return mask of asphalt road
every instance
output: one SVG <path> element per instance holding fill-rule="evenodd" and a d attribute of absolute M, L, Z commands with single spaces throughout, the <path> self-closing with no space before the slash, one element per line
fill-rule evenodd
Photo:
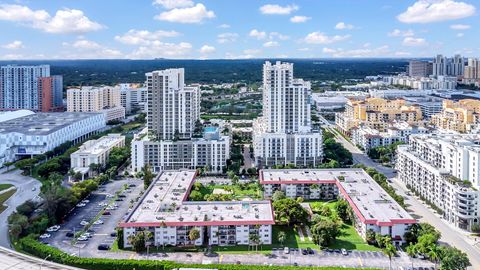
<path fill-rule="evenodd" d="M 391 180 L 390 185 L 396 190 L 398 194 L 407 199 L 405 201 L 408 206 L 408 210 L 411 215 L 423 222 L 428 222 L 441 232 L 442 236 L 440 242 L 453 246 L 465 252 L 468 256 L 472 265 L 471 269 L 480 269 L 480 250 L 472 245 L 466 235 L 455 228 L 454 228 L 425 205 L 421 200 L 413 196 L 407 196 L 406 193 L 408 190 L 405 185 L 396 178 L 396 173 L 394 169 L 386 167 L 374 162 L 366 155 L 354 145 L 341 136 L 336 136 L 336 141 L 340 143 L 348 150 L 352 153 L 354 163 L 360 163 L 373 168 L 387 176 Z M 323 123 L 325 128 L 329 129 L 333 129 L 333 125 L 324 119 L 320 118 Z"/>
<path fill-rule="evenodd" d="M 17 190 L 11 198 L 4 203 L 9 207 L 5 211 L 0 214 L 0 246 L 7 248 L 11 248 L 10 243 L 8 236 L 8 216 L 15 211 L 16 207 L 28 200 L 39 199 L 38 195 L 40 191 L 41 183 L 37 180 L 33 178 L 26 176 L 21 175 L 21 171 L 15 169 L 15 171 L 4 173 L 0 175 L 0 184 L 13 184 Z M 32 190 L 33 187 L 36 190 Z"/>

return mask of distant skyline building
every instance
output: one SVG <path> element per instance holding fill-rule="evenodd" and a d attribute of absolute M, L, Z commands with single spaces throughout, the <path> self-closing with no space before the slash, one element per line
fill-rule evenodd
<path fill-rule="evenodd" d="M 300 167 L 307 166 L 314 166 L 321 163 L 323 155 L 321 131 L 312 129 L 311 120 L 311 86 L 310 82 L 299 79 L 294 79 L 293 72 L 293 63 L 287 63 L 277 62 L 273 65 L 267 61 L 263 66 L 263 116 L 255 120 L 254 125 L 253 145 L 257 167 L 269 167 L 280 164 L 293 164 Z"/>
<path fill-rule="evenodd" d="M 132 145 L 132 171 L 140 171 L 148 163 L 155 172 L 167 170 L 190 169 L 203 168 L 212 173 L 223 173 L 226 169 L 226 162 L 230 155 L 230 136 L 222 135 L 218 127 L 204 127 L 200 122 L 200 86 L 185 86 L 184 79 L 184 68 L 177 68 L 150 72 L 146 74 L 146 85 L 148 93 L 147 126 L 140 134 L 135 135 Z"/>
<path fill-rule="evenodd" d="M 464 72 L 464 78 L 467 79 L 480 79 L 480 60 L 476 58 L 469 58 L 465 67 Z"/>
<path fill-rule="evenodd" d="M 464 74 L 464 70 L 465 62 L 463 57 L 458 54 L 451 58 L 446 57 L 440 54 L 433 58 L 432 75 L 435 76 L 461 76 Z"/>
<path fill-rule="evenodd" d="M 421 61 L 411 60 L 413 61 L 409 61 L 408 71 L 408 75 L 412 77 L 427 77 L 433 74 L 433 66 L 432 62 L 425 61 Z"/>
<path fill-rule="evenodd" d="M 63 80 L 61 75 L 50 76 L 50 65 L 26 66 L 9 65 L 0 67 L 0 110 L 13 110 L 26 109 L 36 111 L 48 112 L 53 111 L 62 111 L 63 86 Z"/>
<path fill-rule="evenodd" d="M 130 84 L 126 83 L 124 84 L 120 84 L 115 87 L 120 87 L 120 94 L 121 106 L 125 108 L 126 114 L 130 114 L 143 111 L 146 112 L 147 110 L 148 93 L 147 89 L 140 84 Z"/>
<path fill-rule="evenodd" d="M 105 115 L 107 122 L 113 120 L 117 120 L 125 118 L 125 108 L 121 107 L 120 94 L 120 89 L 115 87 L 101 87 L 86 86 L 79 88 L 72 88 L 67 90 L 67 112 L 100 112 Z"/>

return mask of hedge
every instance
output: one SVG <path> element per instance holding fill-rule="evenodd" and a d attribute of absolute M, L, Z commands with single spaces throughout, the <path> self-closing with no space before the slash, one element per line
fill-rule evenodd
<path fill-rule="evenodd" d="M 221 264 L 211 264 L 207 265 L 197 264 L 183 264 L 165 260 L 139 260 L 117 259 L 93 258 L 81 258 L 70 255 L 50 246 L 41 243 L 30 237 L 26 237 L 19 240 L 16 246 L 20 251 L 38 257 L 43 258 L 50 256 L 48 260 L 58 263 L 86 269 L 91 270 L 130 270 L 134 269 L 149 270 L 170 270 L 178 268 L 203 268 L 225 270 L 250 270 L 254 268 L 257 270 L 269 270 L 273 269 L 290 270 L 309 270 L 313 269 L 330 270 L 352 270 L 356 268 L 326 267 L 311 267 L 289 266 L 275 266 L 275 267 L 260 265 L 243 265 Z"/>

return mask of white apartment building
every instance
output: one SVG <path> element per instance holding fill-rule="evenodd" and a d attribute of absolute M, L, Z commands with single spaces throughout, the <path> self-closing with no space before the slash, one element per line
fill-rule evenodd
<path fill-rule="evenodd" d="M 425 61 L 419 61 L 411 60 L 413 61 L 409 61 L 408 71 L 408 75 L 411 77 L 427 77 L 433 74 L 433 65 L 431 62 Z"/>
<path fill-rule="evenodd" d="M 43 154 L 68 141 L 76 143 L 84 140 L 106 126 L 106 122 L 103 114 L 95 113 L 37 113 L 18 117 L 6 121 L 0 122 L 0 167 L 5 162 L 11 162 L 25 156 L 31 156 Z"/>
<path fill-rule="evenodd" d="M 463 76 L 464 72 L 465 61 L 461 55 L 456 55 L 451 58 L 445 57 L 442 55 L 437 55 L 433 60 L 432 72 L 433 76 Z"/>
<path fill-rule="evenodd" d="M 135 111 L 146 111 L 148 96 L 148 92 L 146 88 L 136 84 L 120 84 L 115 87 L 120 87 L 120 94 L 121 106 L 125 108 L 127 114 L 130 114 Z"/>
<path fill-rule="evenodd" d="M 427 96 L 420 97 L 416 96 L 418 97 L 406 97 L 404 98 L 407 102 L 408 105 L 414 105 L 419 106 L 422 112 L 422 114 L 423 118 L 427 120 L 432 118 L 432 116 L 441 112 L 442 112 L 443 108 L 443 100 L 444 99 L 435 97 Z"/>
<path fill-rule="evenodd" d="M 116 87 L 99 87 L 86 86 L 79 88 L 72 88 L 67 90 L 67 112 L 101 112 L 105 115 L 107 122 L 113 120 L 119 120 L 125 118 L 125 108 L 121 107 L 120 94 L 120 89 Z"/>
<path fill-rule="evenodd" d="M 379 185 L 362 169 L 287 169 L 267 169 L 259 171 L 259 180 L 264 188 L 264 197 L 269 198 L 278 190 L 282 190 L 287 197 L 294 198 L 300 197 L 308 199 L 332 199 L 338 196 L 346 200 L 352 208 L 355 214 L 355 228 L 363 238 L 366 238 L 366 234 L 368 230 L 372 230 L 377 233 L 391 236 L 394 243 L 399 244 L 404 243 L 404 234 L 410 229 L 411 225 L 418 222 L 412 217 L 392 198 L 387 194 L 383 188 Z"/>
<path fill-rule="evenodd" d="M 120 223 L 120 227 L 124 228 L 124 245 L 129 248 L 128 237 L 140 231 L 149 230 L 153 235 L 153 245 L 158 246 L 180 246 L 193 245 L 197 246 L 205 244 L 222 246 L 237 245 L 251 245 L 250 235 L 255 234 L 259 236 L 261 244 L 272 244 L 272 227 L 274 220 L 273 209 L 270 201 L 263 201 L 199 202 L 187 201 L 192 186 L 195 180 L 195 170 L 185 171 L 165 171 L 159 174 L 135 207 L 124 221 Z M 200 239 L 190 239 L 189 234 L 192 229 L 200 230 Z"/>
<path fill-rule="evenodd" d="M 109 158 L 109 154 L 114 147 L 121 147 L 125 146 L 125 136 L 118 134 L 109 134 L 96 140 L 90 140 L 81 145 L 79 149 L 70 155 L 71 161 L 71 168 L 76 172 L 80 172 L 82 175 L 82 180 L 84 180 L 85 175 L 89 173 L 90 167 L 88 167 L 92 164 L 97 164 L 101 166 L 105 166 Z"/>
<path fill-rule="evenodd" d="M 480 134 L 430 134 L 411 136 L 409 145 L 399 146 L 397 150 L 397 158 L 396 167 L 398 171 L 398 178 L 411 189 L 437 207 L 443 212 L 444 218 L 460 228 L 470 230 L 473 224 L 479 224 L 480 217 L 478 209 L 480 202 L 479 184 Z"/>
<path fill-rule="evenodd" d="M 318 111 L 330 111 L 339 110 L 343 109 L 348 101 L 348 100 L 349 99 L 344 96 L 326 96 L 322 93 L 313 93 L 312 95 L 312 99 L 313 103 Z"/>
<path fill-rule="evenodd" d="M 148 106 L 147 115 L 147 129 L 134 137 L 132 144 L 132 169 L 137 172 L 146 164 L 150 164 L 155 172 L 159 172 L 163 170 L 184 169 L 194 169 L 200 167 L 208 167 L 211 173 L 222 173 L 226 167 L 226 162 L 230 155 L 230 137 L 221 135 L 218 128 L 208 127 L 194 135 L 196 123 L 200 120 L 200 87 L 187 87 L 184 83 L 184 68 L 179 69 L 169 69 L 147 73 Z"/>
<path fill-rule="evenodd" d="M 425 134 L 429 132 L 429 130 L 425 128 L 410 124 L 406 122 L 395 122 L 390 124 L 386 129 L 385 132 L 381 132 L 376 129 L 369 127 L 365 125 L 361 125 L 358 127 L 354 127 L 351 132 L 351 138 L 353 143 L 362 147 L 366 151 L 370 150 L 369 149 L 381 146 L 387 146 L 393 144 L 397 142 L 402 142 L 407 143 L 411 134 Z"/>
<path fill-rule="evenodd" d="M 456 88 L 457 84 L 457 77 L 453 76 L 449 76 L 439 75 L 435 77 L 414 77 L 398 75 L 396 76 L 386 76 L 382 78 L 383 82 L 387 85 L 400 85 L 409 87 L 413 89 L 425 90 L 436 89 L 443 89 L 452 90 Z"/>
<path fill-rule="evenodd" d="M 322 142 L 322 133 L 318 130 L 313 130 L 311 124 L 311 87 L 310 83 L 301 79 L 294 79 L 293 74 L 293 64 L 277 62 L 273 65 L 267 61 L 263 67 L 263 116 L 257 119 L 253 125 L 254 132 L 253 137 L 253 146 L 257 167 L 269 167 L 279 164 L 294 164 L 301 167 L 314 166 L 321 163 L 323 155 Z"/>

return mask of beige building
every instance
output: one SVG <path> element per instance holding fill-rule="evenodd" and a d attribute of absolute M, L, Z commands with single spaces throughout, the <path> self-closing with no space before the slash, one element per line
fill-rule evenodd
<path fill-rule="evenodd" d="M 422 113 L 420 107 L 415 105 L 408 106 L 404 99 L 389 100 L 381 98 L 371 98 L 364 100 L 349 100 L 345 107 L 345 112 L 336 114 L 336 124 L 340 131 L 346 134 L 348 134 L 352 128 L 357 127 L 362 124 L 380 131 L 384 131 L 388 126 L 389 122 L 398 121 L 403 121 L 412 124 L 416 124 L 423 119 Z"/>
<path fill-rule="evenodd" d="M 450 100 L 445 100 L 443 103 L 443 108 L 442 112 L 432 116 L 431 122 L 438 128 L 453 131 L 464 133 L 475 129 L 480 121 L 480 100 L 468 99 L 464 99 L 457 102 Z"/>
<path fill-rule="evenodd" d="M 91 163 L 92 164 L 97 164 L 101 166 L 105 166 L 108 160 L 111 150 L 115 147 L 121 147 L 125 146 L 125 136 L 118 134 L 109 134 L 106 136 L 104 136 L 96 140 L 90 140 L 86 142 L 80 146 L 79 150 L 71 154 L 71 168 L 76 172 L 80 172 L 82 175 L 82 181 L 84 176 L 89 173 Z"/>
<path fill-rule="evenodd" d="M 125 108 L 121 107 L 120 91 L 120 87 L 98 87 L 84 86 L 86 87 L 67 89 L 67 111 L 72 112 L 104 112 L 107 121 L 122 119 L 125 117 Z"/>

